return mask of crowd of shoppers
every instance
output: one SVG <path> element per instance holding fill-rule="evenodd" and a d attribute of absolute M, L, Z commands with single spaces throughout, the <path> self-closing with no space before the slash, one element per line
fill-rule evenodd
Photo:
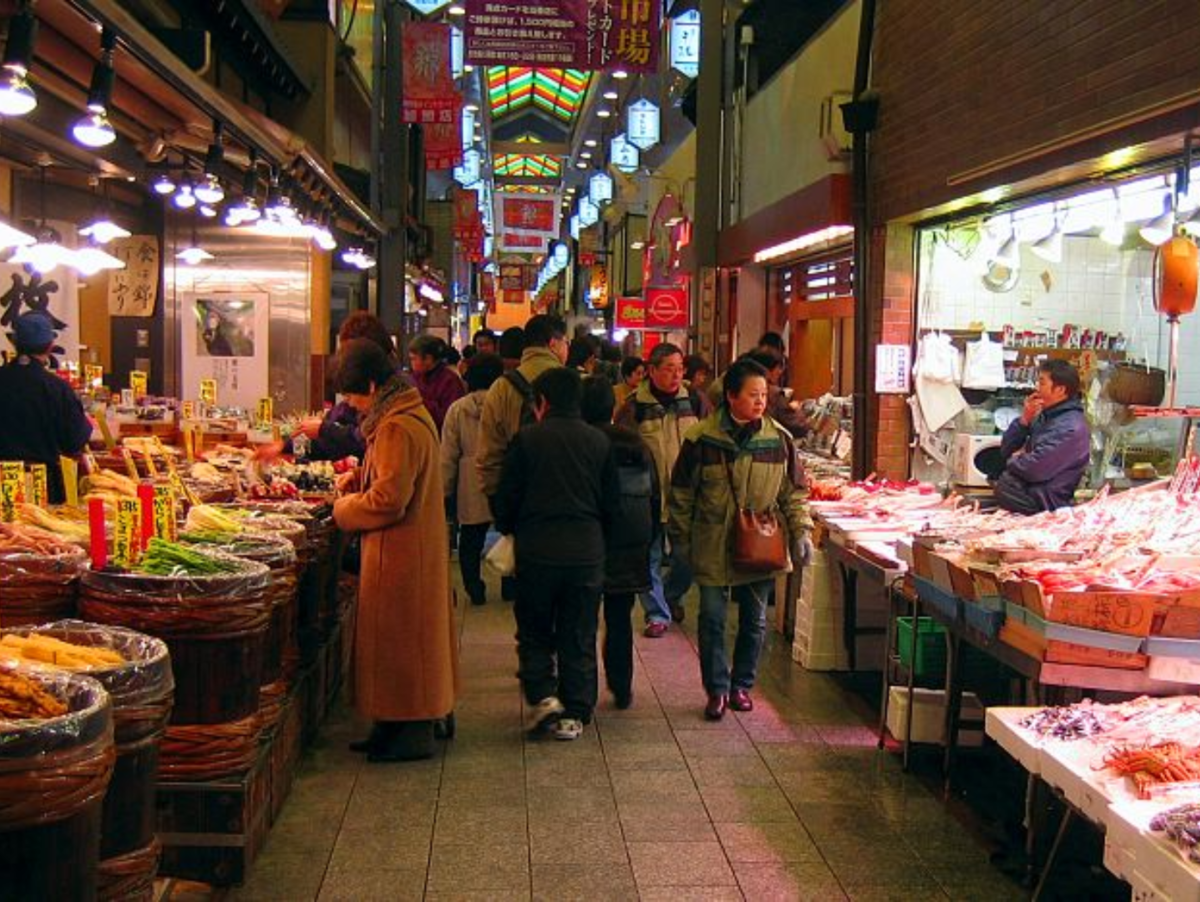
<path fill-rule="evenodd" d="M 357 705 L 375 723 L 370 736 L 355 745 L 373 761 L 408 760 L 432 755 L 437 727 L 451 726 L 458 679 L 446 523 L 457 521 L 462 585 L 473 605 L 488 603 L 481 557 L 492 527 L 515 543 L 515 575 L 501 580 L 501 597 L 514 602 L 520 679 L 534 731 L 568 741 L 582 735 L 598 701 L 597 635 L 603 607 L 602 653 L 607 686 L 618 709 L 633 705 L 633 606 L 640 595 L 646 637 L 659 639 L 684 618 L 683 599 L 694 580 L 699 589 L 698 634 L 706 718 L 751 709 L 769 592 L 778 573 L 811 558 L 810 529 L 787 417 L 789 396 L 781 388 L 783 360 L 775 347 L 761 346 L 713 383 L 708 363 L 664 342 L 646 358 L 613 359 L 620 351 L 583 333 L 569 341 L 563 320 L 543 313 L 500 335 L 480 329 L 458 362 L 442 339 L 420 335 L 408 345 L 411 378 L 399 373 L 390 337 L 342 338 L 334 376 L 366 456 L 361 467 L 341 479 L 335 517 L 342 528 L 361 535 L 360 609 L 354 667 Z M 743 512 L 776 519 L 791 544 L 781 559 L 752 564 L 734 554 Z M 726 651 L 725 627 L 730 600 L 740 608 L 732 661 Z"/>

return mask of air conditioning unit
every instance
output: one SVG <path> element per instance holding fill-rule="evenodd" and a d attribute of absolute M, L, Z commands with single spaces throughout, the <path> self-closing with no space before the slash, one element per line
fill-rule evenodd
<path fill-rule="evenodd" d="M 819 129 L 819 138 L 825 150 L 826 159 L 830 162 L 843 162 L 849 159 L 852 151 L 852 136 L 844 127 L 840 107 L 854 98 L 850 91 L 836 91 L 824 98 L 821 103 Z"/>

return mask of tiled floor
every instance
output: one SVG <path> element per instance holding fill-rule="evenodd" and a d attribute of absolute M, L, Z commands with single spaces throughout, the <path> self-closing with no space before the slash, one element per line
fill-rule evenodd
<path fill-rule="evenodd" d="M 1024 899 L 1021 889 L 991 866 L 983 846 L 919 780 L 901 773 L 895 754 L 876 751 L 867 708 L 830 677 L 807 673 L 791 662 L 786 649 L 772 639 L 764 658 L 756 712 L 705 723 L 690 609 L 688 625 L 660 640 L 639 639 L 634 706 L 620 713 L 604 695 L 593 726 L 576 742 L 526 741 L 517 683 L 511 606 L 494 601 L 462 612 L 464 696 L 458 709 L 458 735 L 435 760 L 415 764 L 369 765 L 345 746 L 362 728 L 344 711 L 334 718 L 303 764 L 294 789 L 246 885 L 230 894 L 234 900 L 564 900 L 987 899 Z"/>

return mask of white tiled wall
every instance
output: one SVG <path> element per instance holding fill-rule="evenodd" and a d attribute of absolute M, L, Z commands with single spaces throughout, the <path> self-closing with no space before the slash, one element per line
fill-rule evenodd
<path fill-rule="evenodd" d="M 1048 263 L 1022 245 L 1020 279 L 1011 291 L 996 294 L 985 287 L 974 260 L 965 260 L 927 231 L 921 240 L 920 328 L 967 328 L 977 324 L 994 331 L 1010 324 L 1018 329 L 1058 328 L 1067 323 L 1108 333 L 1123 332 L 1128 340 L 1127 351 L 1133 358 L 1147 358 L 1152 364 L 1166 368 L 1169 336 L 1165 319 L 1154 311 L 1151 289 L 1153 253 L 1152 249 L 1122 250 L 1090 236 L 1066 236 L 1061 263 Z M 1180 330 L 1178 403 L 1200 405 L 1200 312 L 1184 318 Z"/>

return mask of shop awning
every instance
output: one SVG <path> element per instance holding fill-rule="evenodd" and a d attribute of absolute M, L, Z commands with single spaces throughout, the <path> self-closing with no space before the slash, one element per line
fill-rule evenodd
<path fill-rule="evenodd" d="M 738 266 L 752 261 L 758 253 L 793 242 L 807 235 L 819 234 L 823 230 L 852 223 L 851 214 L 852 189 L 850 176 L 838 173 L 830 175 L 768 206 L 721 232 L 719 239 L 718 262 L 719 266 Z"/>

